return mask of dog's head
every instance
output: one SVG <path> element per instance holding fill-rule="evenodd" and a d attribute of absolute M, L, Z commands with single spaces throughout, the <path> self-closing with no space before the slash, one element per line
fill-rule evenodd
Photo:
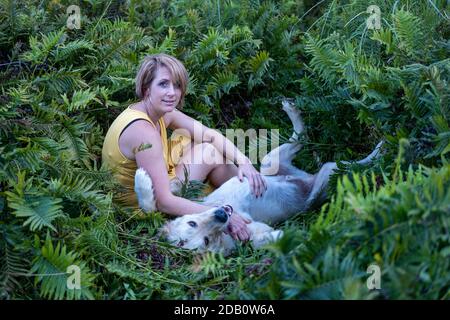
<path fill-rule="evenodd" d="M 196 214 L 185 215 L 175 219 L 167 223 L 162 227 L 161 234 L 167 241 L 176 246 L 192 250 L 198 250 L 202 252 L 207 251 L 217 251 L 221 245 L 222 234 L 228 226 L 229 220 L 232 210 L 230 206 L 225 206 L 217 208 L 211 209 L 202 213 Z"/>

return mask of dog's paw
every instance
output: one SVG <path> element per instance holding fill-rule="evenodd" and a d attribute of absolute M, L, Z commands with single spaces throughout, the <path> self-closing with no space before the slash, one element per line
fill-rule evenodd
<path fill-rule="evenodd" d="M 270 231 L 270 235 L 271 237 L 273 242 L 277 241 L 282 238 L 284 233 L 283 232 L 282 230 L 275 230 L 271 232 Z"/>
<path fill-rule="evenodd" d="M 259 248 L 265 245 L 278 241 L 283 235 L 283 231 L 281 230 L 273 230 L 272 228 L 272 231 L 265 232 L 261 234 L 254 234 L 252 238 L 252 240 L 254 248 Z"/>
<path fill-rule="evenodd" d="M 294 106 L 293 101 L 292 99 L 288 99 L 286 98 L 282 100 L 282 108 L 285 112 L 289 114 L 290 113 L 294 113 L 299 114 L 300 112 L 300 110 Z"/>
<path fill-rule="evenodd" d="M 144 169 L 140 168 L 136 171 L 135 178 L 135 192 L 137 196 L 138 200 L 139 206 L 143 211 L 148 212 L 156 211 L 156 201 L 154 196 L 152 180 L 148 175 Z"/>
<path fill-rule="evenodd" d="M 382 146 L 383 146 L 384 142 L 383 140 L 379 142 L 375 148 L 375 150 L 379 153 Z"/>

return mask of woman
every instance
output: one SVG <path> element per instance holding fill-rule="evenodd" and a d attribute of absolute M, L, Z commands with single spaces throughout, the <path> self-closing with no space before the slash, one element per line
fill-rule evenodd
<path fill-rule="evenodd" d="M 137 200 L 133 189 L 135 172 L 138 167 L 145 169 L 153 181 L 155 197 L 158 210 L 175 216 L 203 212 L 211 208 L 210 207 L 173 195 L 170 190 L 170 180 L 177 178 L 184 180 L 184 166 L 188 171 L 190 180 L 208 181 L 216 188 L 232 177 L 237 175 L 242 182 L 244 176 L 248 178 L 252 191 L 257 197 L 261 196 L 266 187 L 264 180 L 248 159 L 231 142 L 218 132 L 207 127 L 178 110 L 183 105 L 188 81 L 188 74 L 182 63 L 174 57 L 164 54 L 157 54 L 145 57 L 136 76 L 136 93 L 140 101 L 130 106 L 117 117 L 106 134 L 102 152 L 102 160 L 113 170 L 124 190 L 116 197 L 127 205 L 137 207 Z M 230 221 L 229 232 L 235 239 L 248 240 L 250 235 L 246 225 L 249 221 L 244 220 L 239 214 L 233 214 Z M 184 131 L 184 137 L 179 135 L 168 141 L 166 128 Z"/>

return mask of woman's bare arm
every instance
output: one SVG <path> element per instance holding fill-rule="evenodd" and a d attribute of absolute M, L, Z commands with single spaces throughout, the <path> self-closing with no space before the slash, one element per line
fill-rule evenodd
<path fill-rule="evenodd" d="M 197 121 L 179 111 L 175 110 L 167 115 L 169 127 L 175 130 L 185 130 L 197 142 L 207 142 L 213 145 L 226 159 L 235 163 L 238 165 L 238 177 L 242 182 L 245 175 L 249 182 L 251 190 L 256 197 L 262 196 L 262 195 L 267 188 L 266 182 L 247 157 L 228 139 L 219 132 L 209 128 Z"/>
<path fill-rule="evenodd" d="M 180 197 L 175 196 L 171 193 L 169 179 L 165 162 L 163 156 L 163 150 L 159 133 L 147 122 L 142 120 L 135 122 L 128 127 L 122 135 L 119 142 L 127 149 L 122 151 L 133 154 L 138 167 L 145 169 L 152 179 L 157 207 L 160 211 L 176 216 L 199 213 L 203 212 L 212 208 Z M 247 240 L 251 237 L 246 225 L 250 221 L 245 221 L 240 215 L 235 214 L 229 224 L 230 234 L 234 239 Z"/>
<path fill-rule="evenodd" d="M 121 152 L 134 155 L 138 168 L 142 168 L 147 171 L 153 182 L 157 208 L 161 211 L 176 216 L 187 214 L 198 213 L 203 212 L 211 208 L 194 202 L 184 198 L 173 195 L 170 190 L 170 184 L 166 166 L 163 156 L 163 149 L 159 134 L 147 121 L 141 120 L 133 123 L 124 131 L 120 138 L 120 144 L 128 149 Z"/>
<path fill-rule="evenodd" d="M 245 164 L 250 163 L 250 160 L 229 140 L 219 132 L 205 126 L 200 122 L 192 118 L 177 110 L 175 110 L 165 116 L 167 118 L 169 127 L 174 130 L 185 130 L 196 143 L 206 142 L 211 144 L 229 160 L 238 164 Z"/>

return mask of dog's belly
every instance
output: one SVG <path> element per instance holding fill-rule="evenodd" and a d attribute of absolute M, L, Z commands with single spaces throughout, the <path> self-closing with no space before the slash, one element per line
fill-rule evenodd
<path fill-rule="evenodd" d="M 257 198 L 251 193 L 249 184 L 246 178 L 241 183 L 237 177 L 233 177 L 204 199 L 205 205 L 221 205 L 228 204 L 232 205 L 235 211 L 245 216 L 248 214 L 253 220 L 271 224 L 285 220 L 297 212 L 301 211 L 301 203 L 305 199 L 299 199 L 300 195 L 297 190 L 296 185 L 286 180 L 285 176 L 264 176 L 268 187 L 262 197 Z"/>

